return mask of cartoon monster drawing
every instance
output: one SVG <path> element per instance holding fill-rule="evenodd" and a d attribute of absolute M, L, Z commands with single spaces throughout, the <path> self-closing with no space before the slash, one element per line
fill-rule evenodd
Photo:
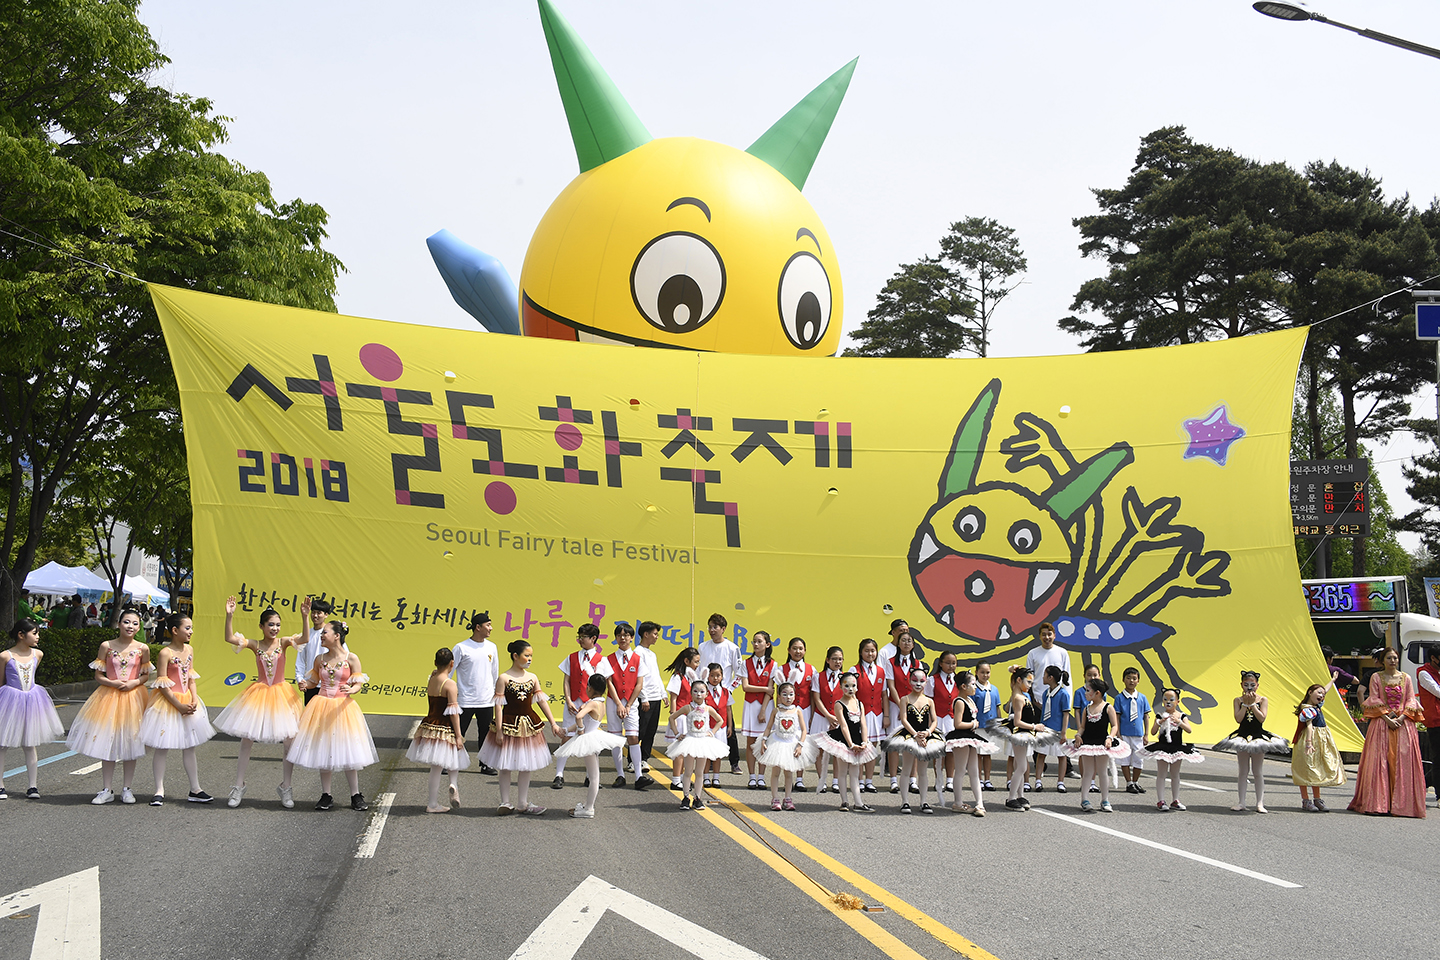
<path fill-rule="evenodd" d="M 855 67 L 854 60 L 819 85 L 746 150 L 692 137 L 653 138 L 590 52 L 548 0 L 539 0 L 540 15 L 580 167 L 580 174 L 553 201 L 532 236 L 516 291 L 502 264 L 442 230 L 426 242 L 455 300 L 490 330 L 574 341 L 608 342 L 737 353 L 827 357 L 838 349 L 843 301 L 838 260 L 824 225 L 801 191 L 843 99 Z"/>
<path fill-rule="evenodd" d="M 1060 645 L 1080 654 L 1087 665 L 1097 659 L 1106 682 L 1116 683 L 1109 666 L 1114 655 L 1128 654 L 1158 687 L 1177 686 L 1194 716 L 1217 700 L 1180 678 L 1162 644 L 1176 631 L 1155 617 L 1175 599 L 1227 596 L 1231 586 L 1222 576 L 1231 559 L 1222 551 L 1206 551 L 1201 530 L 1175 522 L 1181 506 L 1178 496 L 1146 501 L 1133 485 L 1121 496 L 1122 530 L 1106 531 L 1103 494 L 1108 484 L 1135 458 L 1130 444 L 1119 442 L 1080 462 L 1068 451 L 1053 424 L 1023 411 L 1014 418 L 1015 432 L 998 444 L 1009 480 L 978 480 L 1002 386 L 997 378 L 985 386 L 958 426 L 938 483 L 938 498 L 916 530 L 908 556 L 914 591 L 945 634 L 929 638 L 912 625 L 911 632 L 930 651 L 951 650 L 964 662 L 1025 652 L 1041 622 L 1053 621 Z"/>

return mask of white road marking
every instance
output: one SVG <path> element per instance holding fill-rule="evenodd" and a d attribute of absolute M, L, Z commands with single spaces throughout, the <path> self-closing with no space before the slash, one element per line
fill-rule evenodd
<path fill-rule="evenodd" d="M 73 771 L 71 771 L 71 775 L 86 775 L 98 771 L 102 765 L 99 761 Z"/>
<path fill-rule="evenodd" d="M 766 960 L 763 956 L 703 927 L 591 875 L 580 883 L 546 918 L 515 951 L 508 960 L 570 960 L 578 954 L 587 938 L 607 910 L 625 918 L 701 960 Z"/>
<path fill-rule="evenodd" d="M 391 806 L 396 795 L 392 792 L 382 794 L 378 797 L 376 807 L 364 832 L 361 836 L 359 846 L 355 854 L 355 858 L 373 858 L 385 826 Z"/>
<path fill-rule="evenodd" d="M 1228 793 L 1228 790 L 1217 788 L 1206 785 L 1182 780 L 1180 782 L 1183 787 L 1188 788 L 1199 789 L 1205 791 L 1221 793 Z"/>
<path fill-rule="evenodd" d="M 1115 837 L 1133 842 L 1182 857 L 1288 889 L 1303 889 L 1302 885 L 1294 883 L 1178 848 L 1121 832 L 1083 819 L 1036 807 L 1033 812 L 1065 821 Z"/>
<path fill-rule="evenodd" d="M 0 898 L 0 917 L 7 917 L 19 912 L 38 908 L 39 915 L 30 956 L 31 960 L 101 960 L 101 908 L 97 866 L 26 889 Z"/>

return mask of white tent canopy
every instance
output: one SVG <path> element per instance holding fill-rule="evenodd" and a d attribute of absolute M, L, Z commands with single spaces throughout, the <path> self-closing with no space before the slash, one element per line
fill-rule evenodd
<path fill-rule="evenodd" d="M 110 583 L 82 567 L 68 568 L 53 561 L 29 573 L 24 583 L 24 588 L 35 594 L 71 596 L 77 593 L 88 599 L 95 599 L 101 594 L 111 591 Z"/>
<path fill-rule="evenodd" d="M 129 594 L 137 601 L 142 601 L 148 605 L 164 605 L 170 602 L 170 594 L 154 585 L 141 576 L 128 576 L 124 579 L 123 592 Z M 106 584 L 107 590 L 110 585 Z"/>

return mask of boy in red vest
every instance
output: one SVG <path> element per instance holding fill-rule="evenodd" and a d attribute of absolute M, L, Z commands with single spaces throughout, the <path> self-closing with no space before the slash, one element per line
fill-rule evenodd
<path fill-rule="evenodd" d="M 1426 728 L 1429 759 L 1427 782 L 1436 789 L 1437 805 L 1440 805 L 1440 645 L 1430 645 L 1427 652 L 1427 662 L 1417 670 L 1417 679 Z"/>
<path fill-rule="evenodd" d="M 634 629 L 627 623 L 622 622 L 615 625 L 614 634 L 617 649 L 605 659 L 609 670 L 607 717 L 607 728 L 610 733 L 625 736 L 633 772 L 638 785 L 643 772 L 640 743 L 640 712 L 638 702 L 643 691 L 642 673 L 644 660 L 632 647 Z M 622 787 L 626 784 L 624 757 L 621 747 L 615 747 L 612 753 L 617 773 L 613 786 Z"/>
<path fill-rule="evenodd" d="M 576 714 L 588 700 L 587 685 L 591 675 L 609 676 L 609 666 L 598 646 L 600 634 L 599 628 L 591 623 L 583 623 L 577 629 L 577 639 L 580 649 L 567 656 L 560 664 L 564 702 L 562 722 L 562 743 L 568 740 L 572 732 L 578 734 Z M 563 776 L 567 757 L 560 756 L 555 759 L 556 775 L 552 782 L 552 789 L 561 789 L 565 784 Z"/>

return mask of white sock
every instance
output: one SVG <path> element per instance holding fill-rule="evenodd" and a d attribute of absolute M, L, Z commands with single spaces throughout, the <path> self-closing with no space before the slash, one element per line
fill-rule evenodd
<path fill-rule="evenodd" d="M 630 745 L 628 751 L 630 755 L 634 775 L 637 779 L 641 774 L 642 763 L 641 756 L 641 747 L 639 743 Z"/>
<path fill-rule="evenodd" d="M 625 771 L 623 759 L 624 755 L 621 747 L 614 747 L 611 751 L 614 764 L 617 774 L 620 778 L 624 778 Z"/>
<path fill-rule="evenodd" d="M 563 777 L 566 764 L 568 758 L 563 756 L 555 757 L 556 777 Z"/>

